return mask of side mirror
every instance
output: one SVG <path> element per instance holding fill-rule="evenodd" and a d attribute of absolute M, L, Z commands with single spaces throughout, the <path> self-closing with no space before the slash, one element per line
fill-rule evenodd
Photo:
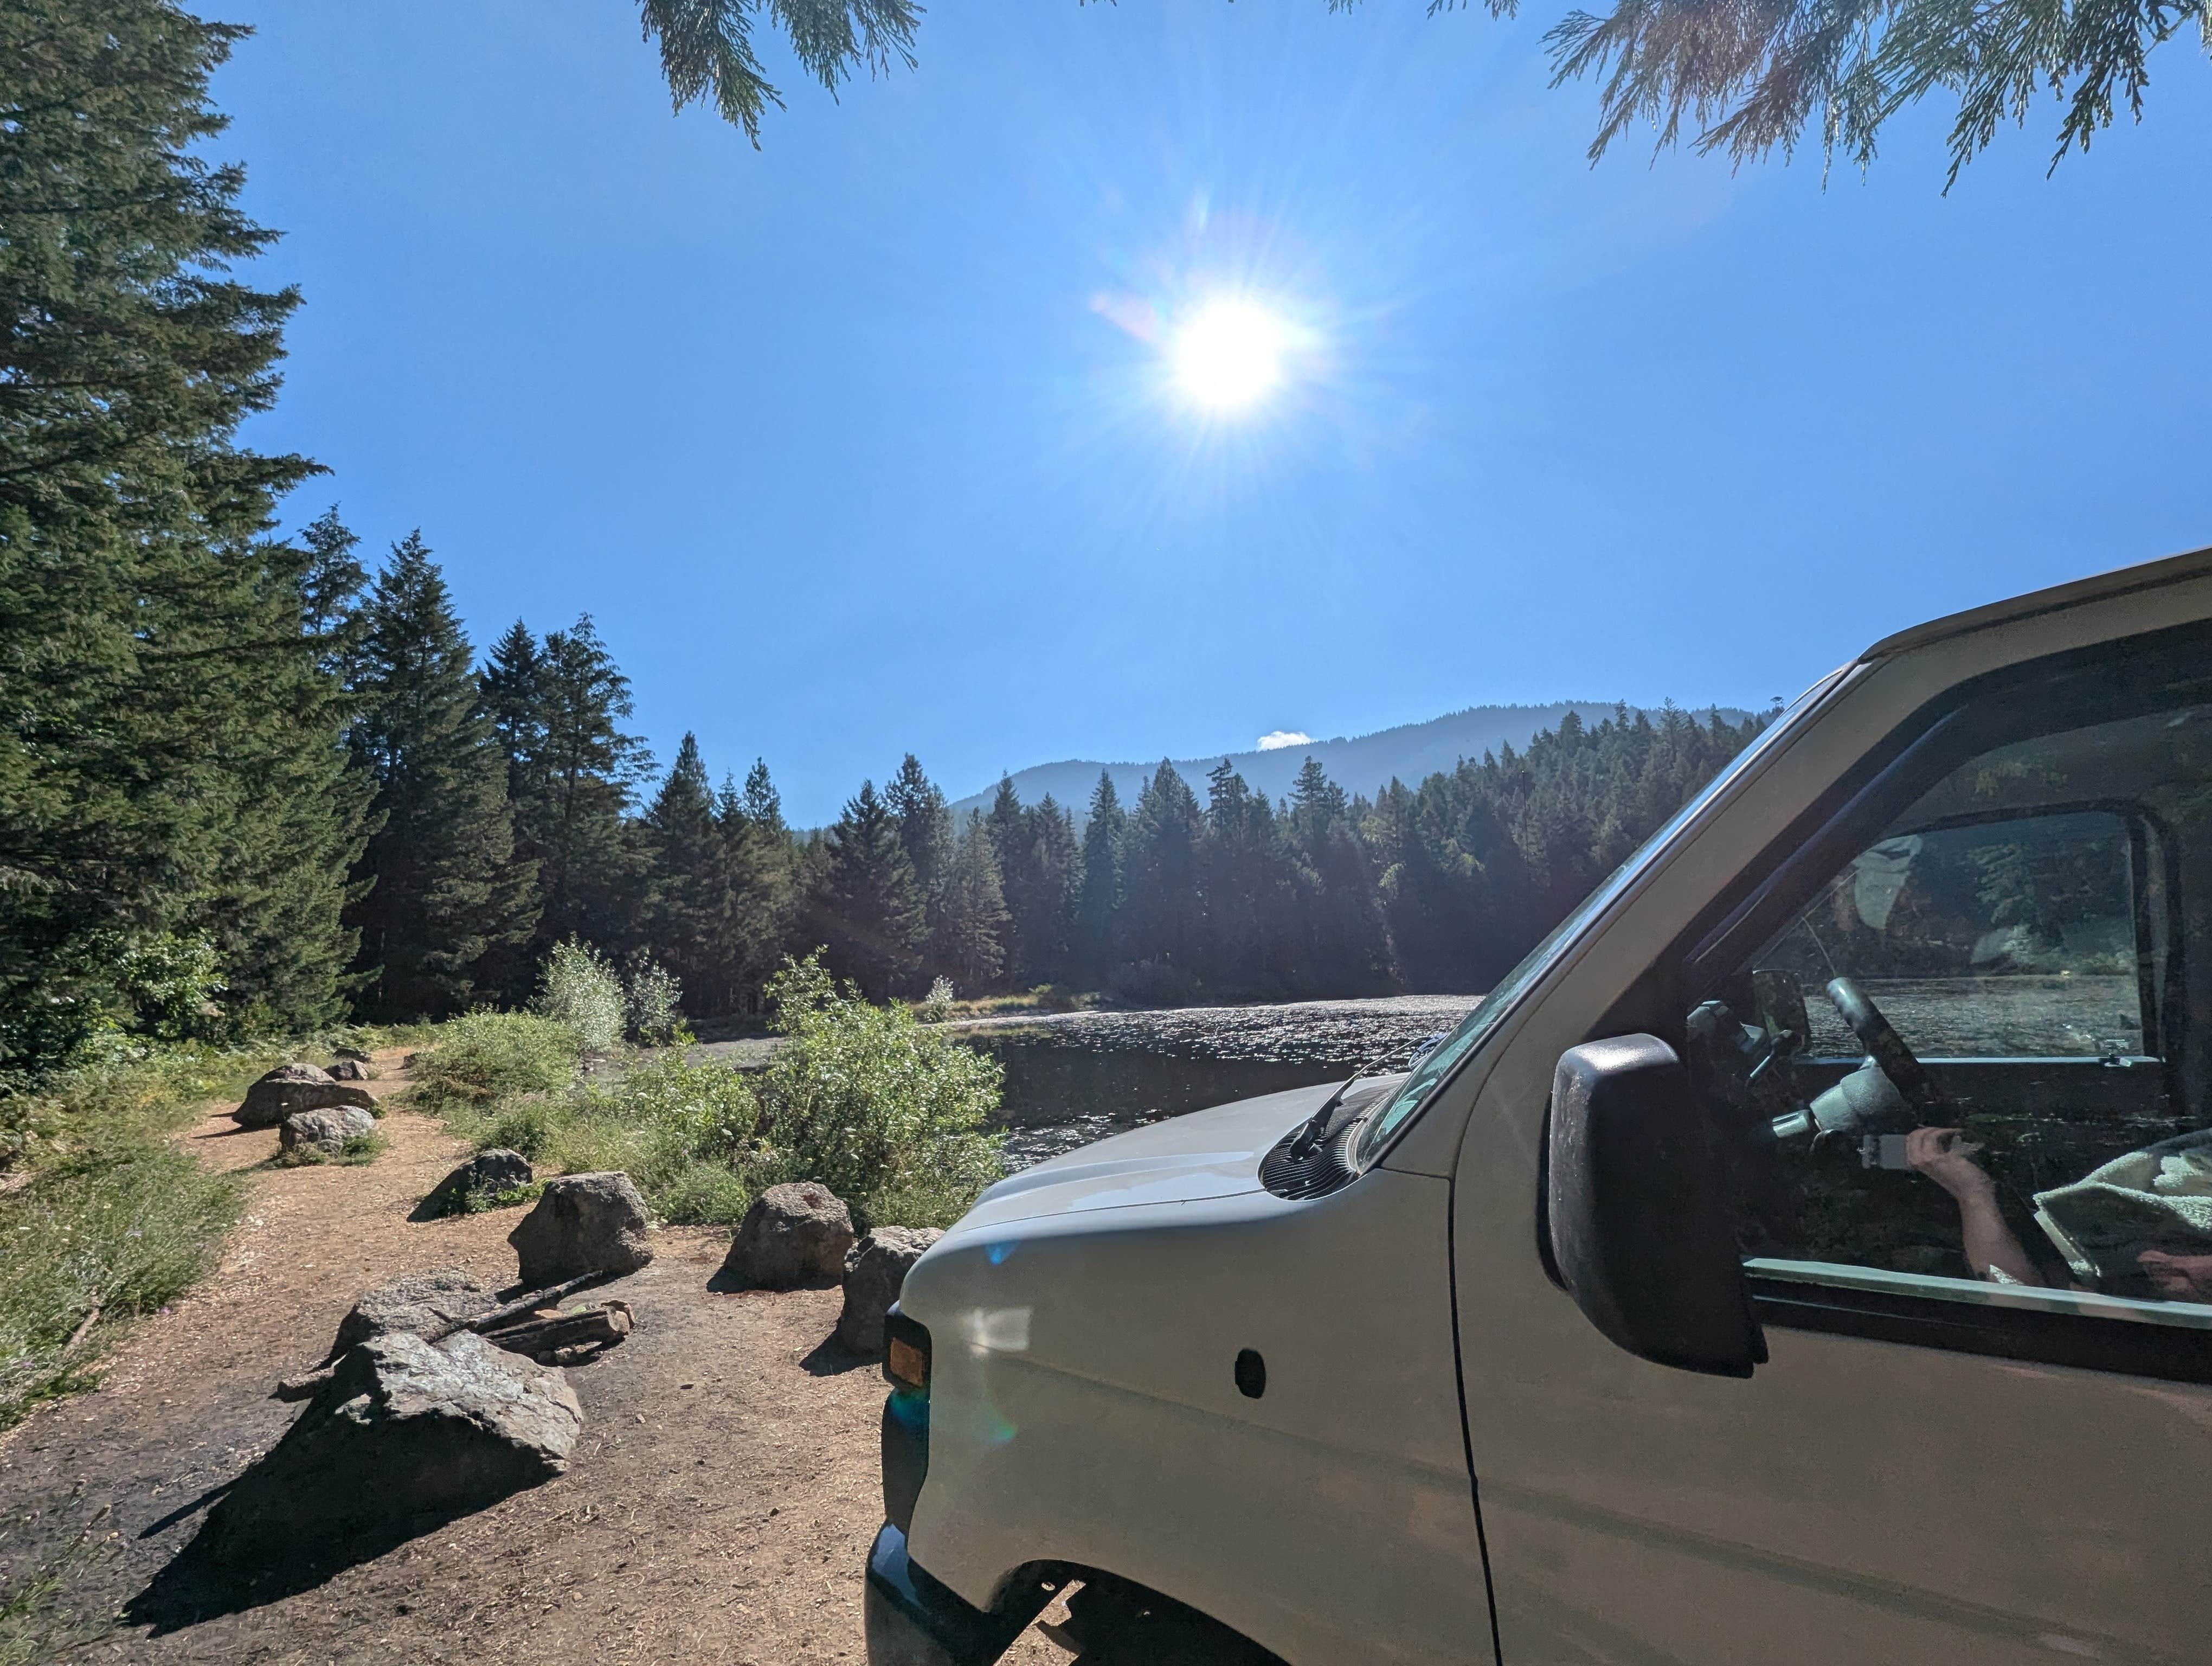
<path fill-rule="evenodd" d="M 1550 1246 L 1560 1278 L 1591 1322 L 1621 1348 L 1655 1363 L 1711 1374 L 1747 1377 L 1765 1356 L 1763 1338 L 1751 1314 L 1729 1211 L 1721 1140 L 1692 1102 L 1686 1071 L 1671 1047 L 1653 1036 L 1640 1034 L 1586 1043 L 1563 1054 L 1556 1068 L 1550 1118 L 1547 1203 Z"/>

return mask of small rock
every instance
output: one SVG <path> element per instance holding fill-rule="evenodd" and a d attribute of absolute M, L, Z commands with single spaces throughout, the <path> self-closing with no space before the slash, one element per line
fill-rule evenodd
<path fill-rule="evenodd" d="M 734 1234 L 722 1271 L 732 1280 L 750 1287 L 784 1290 L 841 1280 L 855 1237 L 848 1207 L 823 1184 L 805 1182 L 770 1186 L 753 1202 Z"/>
<path fill-rule="evenodd" d="M 471 1195 L 488 1195 L 529 1186 L 533 1177 L 530 1162 L 520 1153 L 507 1148 L 492 1148 L 477 1153 L 448 1174 L 423 1200 L 412 1218 L 428 1219 L 465 1212 Z"/>
<path fill-rule="evenodd" d="M 625 1172 L 611 1171 L 569 1176 L 546 1183 L 538 1201 L 508 1237 L 519 1256 L 520 1284 L 534 1289 L 595 1273 L 629 1274 L 649 1264 L 654 1254 L 647 1241 L 647 1212 L 641 1194 Z"/>
<path fill-rule="evenodd" d="M 392 1541 L 435 1527 L 563 1473 L 582 1423 L 580 1407 L 563 1377 L 462 1331 L 434 1346 L 404 1332 L 377 1336 L 347 1353 L 282 1440 L 215 1505 L 196 1551 L 234 1566 L 256 1558 L 288 1557 L 302 1547 L 352 1535 Z"/>
<path fill-rule="evenodd" d="M 337 1082 L 317 1067 L 296 1063 L 277 1067 L 252 1085 L 233 1116 L 243 1128 L 256 1128 L 280 1125 L 293 1113 L 351 1105 L 373 1111 L 376 1103 L 367 1089 L 356 1084 Z"/>
<path fill-rule="evenodd" d="M 341 1046 L 331 1049 L 332 1056 L 338 1061 L 369 1064 L 372 1061 L 372 1055 L 368 1052 L 358 1049 Z"/>
<path fill-rule="evenodd" d="M 365 1110 L 349 1106 L 298 1112 L 287 1117 L 279 1130 L 280 1150 L 289 1152 L 305 1145 L 327 1155 L 338 1155 L 349 1140 L 374 1132 L 376 1120 Z"/>
<path fill-rule="evenodd" d="M 327 1359 L 333 1360 L 375 1337 L 398 1334 L 427 1336 L 477 1317 L 499 1305 L 492 1291 L 461 1268 L 450 1267 L 404 1276 L 362 1294 L 342 1322 Z"/>
<path fill-rule="evenodd" d="M 356 1082 L 372 1079 L 374 1073 L 366 1061 L 349 1058 L 341 1058 L 330 1066 L 326 1073 L 334 1081 Z"/>
<path fill-rule="evenodd" d="M 836 1330 L 836 1340 L 848 1350 L 865 1355 L 879 1355 L 886 1347 L 884 1328 L 889 1307 L 897 1300 L 907 1273 L 925 1251 L 944 1235 L 939 1229 L 889 1226 L 872 1230 L 861 1238 L 847 1259 L 843 1275 L 844 1304 Z"/>

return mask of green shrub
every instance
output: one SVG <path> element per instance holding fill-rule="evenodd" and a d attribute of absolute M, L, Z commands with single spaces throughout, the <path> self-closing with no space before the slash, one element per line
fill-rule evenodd
<path fill-rule="evenodd" d="M 830 1187 L 870 1224 L 950 1225 L 1004 1169 L 999 1137 L 983 1130 L 998 1105 L 1002 1076 L 998 1062 L 927 1027 L 902 1003 L 877 1007 L 834 982 L 817 955 L 787 962 L 768 989 L 777 1007 L 775 1028 L 787 1037 L 765 1071 L 761 1092 L 769 1148 L 757 1158 L 763 1180 L 815 1180 Z"/>
<path fill-rule="evenodd" d="M 624 994 L 615 968 L 598 950 L 573 936 L 553 949 L 543 972 L 536 1006 L 538 1013 L 572 1030 L 586 1052 L 612 1054 L 621 1044 L 624 1021 Z"/>
<path fill-rule="evenodd" d="M 680 1008 L 681 984 L 675 976 L 648 958 L 634 964 L 625 984 L 625 1009 L 629 1033 L 641 1046 L 663 1047 L 675 1043 L 685 1033 Z"/>
<path fill-rule="evenodd" d="M 570 1112 L 565 1097 L 540 1093 L 496 1103 L 476 1139 L 478 1150 L 501 1148 L 512 1150 L 535 1163 L 545 1155 L 554 1139 L 556 1122 Z"/>
<path fill-rule="evenodd" d="M 435 1116 L 484 1112 L 502 1099 L 529 1094 L 559 1092 L 575 1080 L 580 1045 L 576 1031 L 563 1023 L 538 1014 L 485 1012 L 473 1012 L 438 1027 L 430 1043 L 418 1052 L 411 1101 Z"/>

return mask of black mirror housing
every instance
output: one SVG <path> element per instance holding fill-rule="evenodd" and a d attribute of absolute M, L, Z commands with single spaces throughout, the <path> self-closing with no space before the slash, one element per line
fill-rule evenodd
<path fill-rule="evenodd" d="M 1765 1356 L 1763 1336 L 1751 1314 L 1729 1204 L 1725 1154 L 1719 1134 L 1698 1110 L 1683 1063 L 1667 1043 L 1646 1033 L 1584 1043 L 1562 1055 L 1555 1072 L 1548 1134 L 1547 1211 L 1550 1248 L 1560 1280 L 1595 1327 L 1621 1348 L 1655 1363 L 1711 1374 L 1747 1378 Z"/>

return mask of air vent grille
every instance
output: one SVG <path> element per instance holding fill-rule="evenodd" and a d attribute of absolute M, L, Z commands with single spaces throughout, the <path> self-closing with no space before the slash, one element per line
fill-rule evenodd
<path fill-rule="evenodd" d="M 1323 1197 L 1349 1184 L 1357 1177 L 1347 1160 L 1345 1149 L 1350 1131 L 1348 1128 L 1298 1156 L 1292 1151 L 1304 1128 L 1302 1123 L 1277 1143 L 1262 1160 L 1258 1175 L 1262 1185 L 1270 1194 L 1289 1200 L 1298 1201 Z"/>

